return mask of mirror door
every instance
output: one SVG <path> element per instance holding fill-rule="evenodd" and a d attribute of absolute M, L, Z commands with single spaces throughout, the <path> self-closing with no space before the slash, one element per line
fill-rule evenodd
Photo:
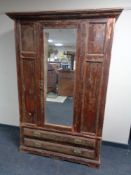
<path fill-rule="evenodd" d="M 60 127 L 65 127 L 72 128 L 73 122 L 74 100 L 74 82 L 75 80 L 76 62 L 77 61 L 76 54 L 77 29 L 74 27 L 68 28 L 70 27 L 59 27 L 55 26 L 55 28 L 47 27 L 43 29 L 44 43 L 44 81 L 45 87 L 44 85 L 45 104 L 44 121 L 45 125 L 48 125 Z"/>

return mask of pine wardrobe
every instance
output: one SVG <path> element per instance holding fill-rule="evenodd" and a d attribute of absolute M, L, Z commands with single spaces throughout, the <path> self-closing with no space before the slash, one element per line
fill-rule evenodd
<path fill-rule="evenodd" d="M 100 152 L 104 114 L 109 69 L 114 26 L 117 18 L 122 10 L 120 9 L 105 9 L 101 10 L 67 11 L 30 12 L 8 13 L 6 14 L 15 21 L 16 60 L 17 62 L 18 87 L 19 97 L 20 123 L 20 150 L 27 152 L 44 156 L 53 157 L 83 164 L 94 167 L 99 167 L 100 163 Z"/>

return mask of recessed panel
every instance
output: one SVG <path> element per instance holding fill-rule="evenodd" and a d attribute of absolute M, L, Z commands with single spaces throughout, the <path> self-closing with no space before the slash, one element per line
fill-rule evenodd
<path fill-rule="evenodd" d="M 105 32 L 106 34 L 105 29 L 106 31 L 106 24 L 104 23 L 89 23 L 89 27 L 88 40 L 88 48 L 87 52 L 90 54 L 103 54 L 104 50 Z"/>
<path fill-rule="evenodd" d="M 23 92 L 23 99 L 22 97 L 24 109 L 23 113 L 24 111 L 24 116 L 23 120 L 27 122 L 35 123 L 35 119 L 36 111 L 35 112 L 36 104 L 36 97 L 35 80 L 35 67 L 34 60 L 23 60 L 22 68 L 23 72 L 22 70 L 22 76 Z"/>
<path fill-rule="evenodd" d="M 102 65 L 101 63 L 85 62 L 84 69 L 84 75 L 83 79 L 84 81 L 82 105 L 82 113 L 81 130 L 83 132 L 94 133 L 96 132 L 97 122 L 99 115 L 99 96 L 101 80 L 102 69 Z"/>
<path fill-rule="evenodd" d="M 22 24 L 21 27 L 21 51 L 24 52 L 35 52 L 36 48 L 35 47 L 36 42 L 35 29 L 35 25 L 33 24 Z"/>

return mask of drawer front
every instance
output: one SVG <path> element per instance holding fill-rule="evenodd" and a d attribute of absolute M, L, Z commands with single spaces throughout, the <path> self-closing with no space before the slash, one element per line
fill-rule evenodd
<path fill-rule="evenodd" d="M 24 138 L 24 144 L 25 146 L 37 148 L 46 150 L 50 151 L 59 152 L 57 153 L 62 153 L 70 155 L 82 157 L 87 158 L 94 159 L 95 157 L 95 151 L 93 150 L 91 150 L 83 148 L 75 147 L 67 145 L 53 143 L 46 141 L 41 141 L 33 139 L 28 138 Z"/>
<path fill-rule="evenodd" d="M 85 147 L 94 149 L 96 147 L 96 143 L 95 139 L 85 138 L 80 137 L 76 136 L 73 136 L 57 133 L 45 131 L 37 130 L 26 128 L 23 129 L 23 134 L 26 136 L 42 139 L 47 139 L 45 140 L 60 142 L 68 144 L 72 144 L 79 145 Z"/>

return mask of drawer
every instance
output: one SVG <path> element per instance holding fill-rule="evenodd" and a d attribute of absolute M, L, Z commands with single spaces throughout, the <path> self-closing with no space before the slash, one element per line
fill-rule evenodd
<path fill-rule="evenodd" d="M 26 128 L 23 129 L 23 134 L 26 136 L 42 139 L 43 139 L 51 141 L 64 143 L 69 144 L 73 144 L 82 146 L 88 148 L 94 149 L 96 147 L 96 143 L 95 139 L 85 138 L 76 136 L 72 136 L 70 135 L 57 133 L 45 131 L 32 129 Z"/>
<path fill-rule="evenodd" d="M 56 143 L 52 143 L 47 141 L 42 141 L 28 138 L 24 138 L 24 144 L 25 146 L 37 148 L 46 150 L 50 151 L 54 151 L 54 152 L 66 154 L 75 156 L 87 158 L 92 159 L 96 158 L 95 157 L 95 151 L 93 150 L 77 147 L 75 147 L 67 145 L 60 144 Z"/>

